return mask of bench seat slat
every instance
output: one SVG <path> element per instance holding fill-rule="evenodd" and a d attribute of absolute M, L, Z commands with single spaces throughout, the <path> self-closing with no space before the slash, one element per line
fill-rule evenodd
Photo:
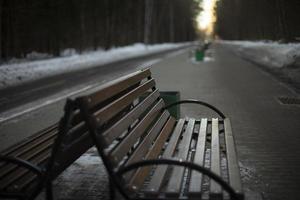
<path fill-rule="evenodd" d="M 167 196 L 172 197 L 178 197 L 180 194 L 180 190 L 183 179 L 184 171 L 184 170 L 186 168 L 177 166 L 173 168 L 169 182 L 165 192 Z M 179 150 L 177 158 L 184 160 L 188 160 L 188 155 L 192 138 L 193 133 L 194 131 L 195 119 L 189 119 L 185 132 L 183 134 L 183 138 L 181 143 L 179 146 Z"/>
<path fill-rule="evenodd" d="M 158 166 L 155 171 L 154 175 L 152 177 L 150 182 L 145 191 L 146 195 L 153 196 L 155 196 L 159 194 L 159 190 L 161 186 L 165 175 L 168 168 L 168 166 Z M 185 122 L 185 120 L 184 119 L 180 119 L 178 122 L 167 146 L 162 156 L 164 158 L 171 158 L 174 153 L 175 150 L 182 132 Z"/>
<path fill-rule="evenodd" d="M 218 119 L 214 118 L 212 120 L 212 127 L 211 146 L 211 171 L 220 176 L 221 175 L 220 162 L 220 152 L 219 133 L 219 123 Z M 211 179 L 210 180 L 210 195 L 211 199 L 221 199 L 222 197 L 222 190 L 220 185 Z"/>
<path fill-rule="evenodd" d="M 159 156 L 166 141 L 172 132 L 173 129 L 176 121 L 173 117 L 170 117 L 160 133 L 156 140 L 155 140 L 153 145 L 149 151 L 146 155 L 144 159 L 147 160 L 154 159 L 158 157 Z M 145 179 L 148 175 L 151 169 L 151 167 L 142 167 L 144 168 L 139 168 L 132 177 L 130 181 L 129 182 L 129 187 L 132 189 L 138 190 L 142 185 Z"/>
<path fill-rule="evenodd" d="M 163 113 L 145 137 L 142 142 L 141 141 L 139 145 L 137 148 L 130 157 L 126 163 L 126 165 L 129 165 L 137 161 L 142 159 L 145 156 L 152 144 L 152 143 L 157 136 L 159 134 L 170 115 L 168 111 L 164 111 Z M 131 177 L 134 172 L 130 172 L 125 176 L 126 178 L 124 179 L 128 180 Z"/>
<path fill-rule="evenodd" d="M 104 141 L 103 143 L 104 145 L 108 145 L 112 143 L 112 141 L 119 137 L 121 133 L 129 127 L 129 125 L 133 123 L 142 113 L 146 111 L 147 108 L 159 97 L 159 93 L 158 90 L 156 90 L 152 93 L 139 104 L 131 111 L 123 117 L 111 127 L 107 130 L 101 134 Z"/>
<path fill-rule="evenodd" d="M 230 184 L 239 195 L 242 196 L 242 188 L 241 179 L 239 171 L 239 168 L 237 160 L 237 156 L 235 147 L 234 142 L 230 120 L 227 117 L 224 121 L 225 137 L 225 141 L 227 156 L 227 162 L 229 178 L 229 182 Z"/>
<path fill-rule="evenodd" d="M 93 94 L 88 96 L 89 102 L 89 108 L 91 108 L 98 104 L 123 91 L 138 83 L 142 80 L 152 75 L 149 69 L 146 70 L 145 70 L 133 73 L 116 80 L 108 84 L 111 84 L 109 85 L 103 85 L 101 89 L 97 92 Z"/>
<path fill-rule="evenodd" d="M 47 149 L 51 148 L 52 145 L 54 141 L 54 138 L 53 138 L 46 141 L 43 142 L 45 143 L 41 143 L 40 146 L 37 146 L 36 149 L 32 149 L 32 150 L 26 153 L 26 154 L 19 157 L 20 158 L 22 159 L 30 162 L 35 159 L 35 157 L 39 155 L 39 154 Z M 19 167 L 13 164 L 8 164 L 1 167 L 1 171 L 0 178 L 1 178 L 8 175 L 10 173 L 19 168 Z"/>
<path fill-rule="evenodd" d="M 163 108 L 164 104 L 163 100 L 161 99 L 147 114 L 133 129 L 121 142 L 110 154 L 109 156 L 113 161 L 114 163 L 118 163 L 129 151 L 132 146 L 136 143 L 138 139 L 145 131 L 157 116 L 161 113 L 161 109 Z"/>
<path fill-rule="evenodd" d="M 203 166 L 204 166 L 205 148 L 207 129 L 207 119 L 202 119 L 200 123 L 200 127 L 198 136 L 197 141 L 194 158 L 193 162 L 198 165 Z M 202 178 L 203 178 L 202 174 L 198 172 L 193 170 L 191 173 L 191 178 L 189 186 L 189 196 L 192 197 L 197 197 L 201 196 L 202 184 Z"/>
<path fill-rule="evenodd" d="M 25 175 L 29 173 L 30 173 L 27 169 L 21 168 L 16 168 L 18 169 L 14 172 L 10 174 L 9 174 L 3 178 L 1 180 L 0 188 L 3 189 L 4 189 L 17 182 L 18 181 L 20 181 L 20 177 L 21 178 Z M 49 158 L 49 156 L 51 149 L 49 148 L 47 149 L 46 149 L 33 159 L 32 158 L 31 163 L 35 165 L 39 165 Z M 18 185 L 17 183 L 16 185 Z"/>
<path fill-rule="evenodd" d="M 150 79 L 152 80 L 149 80 L 145 83 L 141 85 L 114 101 L 110 103 L 103 108 L 102 108 L 98 111 L 95 112 L 94 115 L 98 123 L 98 127 L 102 125 L 112 118 L 123 109 L 125 108 L 137 98 L 148 90 L 154 87 L 155 85 L 154 79 Z"/>

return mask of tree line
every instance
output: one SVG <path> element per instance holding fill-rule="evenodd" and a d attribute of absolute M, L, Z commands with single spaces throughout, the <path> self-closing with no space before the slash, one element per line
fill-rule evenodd
<path fill-rule="evenodd" d="M 299 23 L 300 15 L 300 0 L 221 0 L 217 2 L 216 10 L 217 20 L 215 27 L 216 34 L 224 39 L 235 40 L 240 40 L 244 39 L 253 40 L 267 39 L 274 40 L 281 40 L 286 42 L 290 42 L 300 40 L 300 27 Z"/>
<path fill-rule="evenodd" d="M 68 48 L 74 48 L 79 52 L 101 48 L 107 49 L 114 46 L 122 46 L 138 42 L 151 44 L 156 43 L 190 41 L 196 38 L 197 32 L 194 20 L 197 14 L 199 2 L 195 0 L 94 0 L 0 0 L 0 58 L 3 60 L 13 57 L 23 57 L 27 54 L 33 51 L 47 53 L 58 56 L 62 50 Z"/>

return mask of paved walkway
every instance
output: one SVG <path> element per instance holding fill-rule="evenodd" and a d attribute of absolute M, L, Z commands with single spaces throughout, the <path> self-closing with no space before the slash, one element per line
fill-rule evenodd
<path fill-rule="evenodd" d="M 198 64 L 192 64 L 188 58 L 187 54 L 183 54 L 173 59 L 167 60 L 156 65 L 152 70 L 154 75 L 158 80 L 158 88 L 165 90 L 180 90 L 182 98 L 194 98 L 206 101 L 216 106 L 231 118 L 243 175 L 243 181 L 246 189 L 253 199 L 257 191 L 263 199 L 300 199 L 299 187 L 300 183 L 300 138 L 299 134 L 300 126 L 300 107 L 285 105 L 281 105 L 276 98 L 281 96 L 292 97 L 296 96 L 288 88 L 280 83 L 271 76 L 267 74 L 254 65 L 239 58 L 226 49 L 220 46 L 216 46 L 215 51 L 215 61 Z M 188 114 L 201 115 L 203 110 L 199 111 L 196 107 L 187 107 L 182 109 L 183 115 Z"/>
<path fill-rule="evenodd" d="M 215 60 L 196 64 L 192 62 L 187 52 L 165 60 L 152 67 L 153 76 L 157 79 L 158 87 L 162 90 L 172 90 L 181 91 L 181 99 L 192 98 L 206 101 L 216 106 L 231 118 L 237 145 L 243 181 L 247 195 L 247 199 L 300 199 L 299 187 L 300 183 L 300 139 L 299 135 L 300 125 L 300 107 L 280 104 L 276 98 L 281 96 L 294 97 L 293 92 L 254 65 L 239 58 L 226 49 L 220 46 L 215 46 L 214 51 Z M 56 182 L 56 189 L 60 199 L 107 199 L 108 189 L 105 172 L 98 163 L 98 159 L 91 150 L 88 155 L 92 156 L 84 156 L 67 170 Z M 187 106 L 182 108 L 182 115 L 195 116 L 210 115 L 209 111 Z M 82 163 L 91 163 L 87 165 Z"/>

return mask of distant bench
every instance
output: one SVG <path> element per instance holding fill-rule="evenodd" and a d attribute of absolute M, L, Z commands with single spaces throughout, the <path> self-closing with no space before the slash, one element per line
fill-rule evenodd
<path fill-rule="evenodd" d="M 0 167 L 0 195 L 7 197 L 17 196 L 32 199 L 45 187 L 47 199 L 52 199 L 52 187 L 51 181 L 55 178 L 91 147 L 96 146 L 110 177 L 111 198 L 115 197 L 115 189 L 127 199 L 201 199 L 201 197 L 215 199 L 221 199 L 229 195 L 233 199 L 244 199 L 235 147 L 230 122 L 218 109 L 206 103 L 194 100 L 185 100 L 166 106 L 161 97 L 149 70 L 143 70 L 128 75 L 104 85 L 97 91 L 91 94 L 67 101 L 65 108 L 65 113 L 59 125 L 55 125 L 34 135 L 30 138 L 2 152 L 0 157 L 3 163 Z M 177 120 L 169 114 L 168 108 L 185 103 L 192 103 L 207 106 L 218 114 L 221 118 L 183 119 Z"/>

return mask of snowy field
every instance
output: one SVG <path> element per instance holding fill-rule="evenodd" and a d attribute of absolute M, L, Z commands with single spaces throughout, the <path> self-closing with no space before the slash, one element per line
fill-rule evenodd
<path fill-rule="evenodd" d="M 218 42 L 227 46 L 232 49 L 235 53 L 244 58 L 259 65 L 264 67 L 268 70 L 275 73 L 294 85 L 296 88 L 300 89 L 300 43 L 295 43 L 283 44 L 276 42 L 264 42 L 260 41 L 256 42 L 246 41 L 220 41 Z"/>
<path fill-rule="evenodd" d="M 13 60 L 0 66 L 0 89 L 1 89 L 40 79 L 47 77 L 84 69 L 99 66 L 118 61 L 141 56 L 190 45 L 192 43 L 180 43 L 174 44 L 169 43 L 165 44 L 150 45 L 136 44 L 130 46 L 115 48 L 113 48 L 107 51 L 101 50 L 91 52 L 87 52 L 79 55 L 73 50 L 67 50 L 63 52 L 61 57 L 53 58 L 49 55 L 39 54 L 34 52 L 28 55 L 26 60 Z M 36 59 L 40 56 L 47 59 L 31 61 Z"/>

